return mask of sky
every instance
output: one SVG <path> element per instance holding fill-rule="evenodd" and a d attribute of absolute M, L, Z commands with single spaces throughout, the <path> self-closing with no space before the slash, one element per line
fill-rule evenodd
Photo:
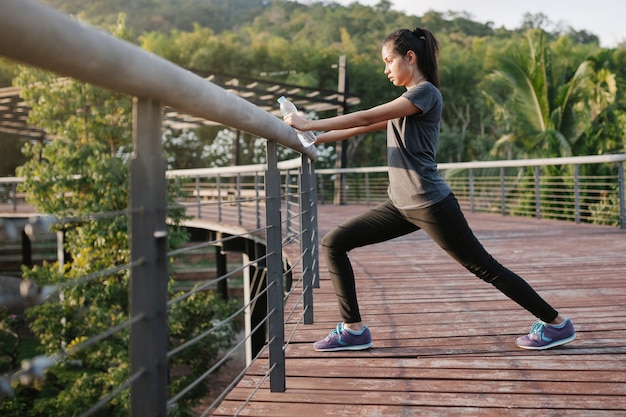
<path fill-rule="evenodd" d="M 393 9 L 411 15 L 421 16 L 428 11 L 432 10 L 445 13 L 449 11 L 460 12 L 468 12 L 472 20 L 479 22 L 493 22 L 493 28 L 503 27 L 513 29 L 520 27 L 525 13 L 537 14 L 542 13 L 547 16 L 551 22 L 573 28 L 578 31 L 585 30 L 594 34 L 599 37 L 601 46 L 611 48 L 626 40 L 626 0 L 594 0 L 590 1 L 574 0 L 475 0 L 471 1 L 455 0 L 390 0 L 393 5 Z M 380 0 L 358 0 L 357 2 L 371 7 L 377 4 Z M 348 5 L 356 0 L 333 0 L 339 4 Z"/>

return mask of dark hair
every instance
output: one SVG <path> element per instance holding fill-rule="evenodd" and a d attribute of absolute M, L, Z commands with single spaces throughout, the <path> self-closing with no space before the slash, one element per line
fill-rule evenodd
<path fill-rule="evenodd" d="M 400 29 L 388 34 L 384 41 L 384 44 L 391 42 L 395 51 L 404 57 L 411 49 L 416 54 L 418 67 L 425 77 L 430 82 L 440 89 L 437 61 L 439 46 L 437 41 L 432 33 L 428 30 L 417 27 L 412 31 L 408 29 Z"/>

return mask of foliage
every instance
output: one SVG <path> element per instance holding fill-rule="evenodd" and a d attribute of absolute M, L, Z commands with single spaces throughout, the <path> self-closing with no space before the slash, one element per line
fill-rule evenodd
<path fill-rule="evenodd" d="M 44 0 L 42 1 L 68 14 L 77 15 L 99 26 L 111 26 L 115 23 L 119 13 L 123 11 L 129 16 L 129 25 L 140 32 L 151 30 L 158 30 L 167 31 L 175 28 L 189 30 L 194 23 L 220 30 L 231 29 L 237 27 L 241 20 L 249 20 L 262 11 L 267 1 L 261 0 L 205 0 L 201 1 L 189 0 L 135 0 L 131 2 L 124 0 Z"/>
<path fill-rule="evenodd" d="M 15 136 L 4 132 L 0 132 L 0 153 L 3 157 L 0 161 L 0 177 L 9 176 L 15 176 L 15 167 L 25 162 L 25 158 L 22 152 L 22 147 L 23 145 L 21 141 L 15 139 Z"/>
<path fill-rule="evenodd" d="M 171 323 L 170 328 L 170 350 L 214 327 L 226 317 L 230 316 L 238 308 L 237 300 L 233 299 L 228 302 L 223 301 L 214 292 L 208 294 L 202 293 L 195 293 L 181 302 L 176 303 L 170 308 L 169 317 Z M 200 341 L 185 349 L 182 354 L 174 356 L 171 360 L 171 364 L 174 370 L 173 374 L 174 378 L 169 384 L 170 398 L 178 393 L 204 374 L 221 351 L 231 346 L 233 335 L 237 330 L 233 321 L 229 321 L 228 323 L 214 331 Z M 199 401 L 207 392 L 207 385 L 200 384 L 193 388 L 190 393 L 183 397 L 177 404 L 179 410 L 187 410 L 194 406 L 198 405 Z M 186 371 L 177 376 L 176 371 L 181 369 Z"/>
<path fill-rule="evenodd" d="M 10 86 L 13 79 L 17 72 L 17 64 L 14 63 L 4 58 L 0 57 L 0 87 Z"/>
<path fill-rule="evenodd" d="M 180 131 L 166 130 L 163 135 L 164 155 L 168 164 L 168 169 L 181 169 L 203 167 L 212 168 L 230 166 L 235 161 L 237 165 L 261 164 L 266 162 L 266 139 L 260 138 L 253 138 L 249 135 L 242 132 L 234 132 L 229 129 L 220 129 L 211 143 L 204 143 L 196 132 L 191 130 L 184 130 Z M 324 168 L 332 167 L 336 157 L 334 146 L 321 144 L 317 146 L 317 153 L 316 166 Z M 278 146 L 278 159 L 281 161 L 293 159 L 299 157 L 298 153 L 287 147 Z"/>
<path fill-rule="evenodd" d="M 6 308 L 0 307 L 0 373 L 8 372 L 17 368 L 21 350 L 23 335 L 25 328 L 25 321 L 23 316 L 10 311 Z"/>
<path fill-rule="evenodd" d="M 547 43 L 545 32 L 529 30 L 526 34 L 527 42 L 497 57 L 498 69 L 494 72 L 493 83 L 503 82 L 505 94 L 499 96 L 491 95 L 505 126 L 493 152 L 500 152 L 501 148 L 506 148 L 510 157 L 568 156 L 575 155 L 581 137 L 598 116 L 615 101 L 616 92 L 615 75 L 605 69 L 597 69 L 587 60 L 580 62 L 575 69 L 553 65 L 553 52 Z M 499 91 L 496 87 L 491 91 Z"/>

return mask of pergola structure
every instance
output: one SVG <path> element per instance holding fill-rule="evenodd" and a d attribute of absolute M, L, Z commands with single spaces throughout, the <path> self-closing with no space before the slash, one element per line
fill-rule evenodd
<path fill-rule="evenodd" d="M 0 132 L 15 136 L 25 140 L 42 140 L 45 136 L 45 132 L 35 126 L 29 125 L 27 121 L 29 110 L 20 95 L 20 89 L 16 87 L 7 87 L 5 88 L 0 88 Z"/>
<path fill-rule="evenodd" d="M 209 75 L 207 80 L 273 114 L 280 115 L 277 99 L 283 94 L 290 100 L 302 111 L 307 112 L 313 111 L 318 112 L 336 110 L 341 113 L 349 106 L 357 105 L 361 100 L 357 97 L 349 97 L 340 92 L 316 89 L 274 82 L 267 80 L 221 75 Z M 23 140 L 41 140 L 46 138 L 46 133 L 36 126 L 29 125 L 27 121 L 29 109 L 20 95 L 20 89 L 16 87 L 0 88 L 0 131 Z M 182 113 L 170 108 L 164 108 L 164 126 L 174 129 L 193 129 L 205 125 L 216 125 L 215 122 Z"/>
<path fill-rule="evenodd" d="M 283 95 L 297 106 L 300 111 L 307 112 L 321 112 L 334 110 L 339 114 L 345 114 L 350 106 L 360 105 L 360 98 L 349 95 L 347 91 L 346 57 L 341 55 L 338 67 L 338 91 L 324 90 L 276 82 L 265 79 L 258 79 L 211 74 L 199 74 L 207 80 L 233 94 L 241 97 L 270 113 L 280 116 L 280 111 L 276 100 Z M 47 137 L 46 132 L 36 126 L 29 125 L 27 121 L 29 109 L 20 95 L 20 89 L 15 87 L 0 88 L 0 132 L 24 141 L 44 141 Z M 168 128 L 175 129 L 193 129 L 209 125 L 220 125 L 212 121 L 187 114 L 165 107 L 164 112 L 163 125 Z M 338 142 L 336 149 L 337 154 L 336 167 L 344 169 L 347 165 L 347 155 L 344 142 Z M 334 201 L 336 205 L 344 202 L 343 189 L 343 175 L 339 175 L 335 180 L 335 190 Z M 238 150 L 234 149 L 234 154 L 238 156 Z M 234 146 L 239 146 L 237 140 Z"/>

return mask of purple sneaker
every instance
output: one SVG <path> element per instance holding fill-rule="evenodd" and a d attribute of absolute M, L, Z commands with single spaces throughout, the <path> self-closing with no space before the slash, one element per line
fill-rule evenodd
<path fill-rule="evenodd" d="M 554 325 L 538 320 L 534 323 L 528 335 L 521 336 L 517 340 L 517 344 L 520 348 L 536 350 L 543 350 L 562 345 L 572 341 L 576 338 L 576 335 L 573 324 L 567 317 L 564 322 L 558 325 Z"/>
<path fill-rule="evenodd" d="M 339 323 L 335 329 L 325 338 L 314 343 L 313 346 L 316 351 L 331 351 L 354 350 L 362 350 L 367 349 L 373 346 L 373 344 L 370 330 L 365 325 L 358 333 L 345 328 L 343 323 Z"/>

